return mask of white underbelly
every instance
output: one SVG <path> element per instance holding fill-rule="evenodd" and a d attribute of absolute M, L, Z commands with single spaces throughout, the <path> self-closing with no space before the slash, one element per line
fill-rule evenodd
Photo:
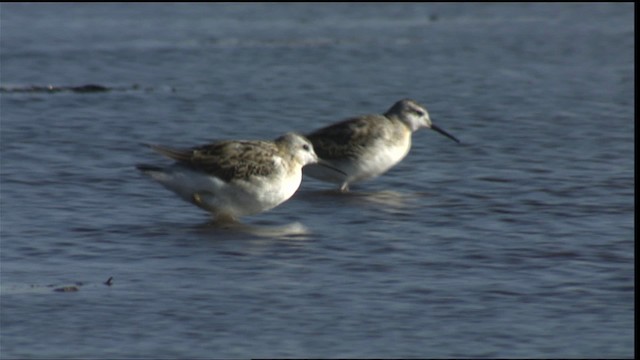
<path fill-rule="evenodd" d="M 354 168 L 349 173 L 348 181 L 351 182 L 361 181 L 381 175 L 397 164 L 408 154 L 410 147 L 410 136 L 408 140 L 397 144 L 374 147 L 365 152 L 355 161 L 350 165 Z"/>
<path fill-rule="evenodd" d="M 318 179 L 339 184 L 351 183 L 369 179 L 381 175 L 400 162 L 409 152 L 411 145 L 411 132 L 407 130 L 400 140 L 381 139 L 376 143 L 369 146 L 356 156 L 327 160 L 331 165 L 341 171 L 341 173 L 318 164 L 310 165 L 304 168 L 305 174 Z"/>
<path fill-rule="evenodd" d="M 198 206 L 219 214 L 225 214 L 237 217 L 259 213 L 270 209 L 289 199 L 299 188 L 301 181 L 301 173 L 300 169 L 289 174 L 272 177 L 253 177 L 249 180 L 234 180 L 230 183 L 225 182 L 220 179 L 210 175 L 194 171 L 181 167 L 175 167 L 172 172 L 155 174 L 154 178 L 187 201 L 193 202 L 195 194 L 198 198 Z"/>

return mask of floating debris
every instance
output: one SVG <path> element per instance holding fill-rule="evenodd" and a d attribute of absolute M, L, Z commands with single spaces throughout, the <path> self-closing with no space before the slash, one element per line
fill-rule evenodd
<path fill-rule="evenodd" d="M 75 292 L 79 291 L 79 288 L 76 286 L 64 286 L 66 287 L 62 287 L 53 289 L 53 291 L 60 292 Z"/>
<path fill-rule="evenodd" d="M 139 90 L 141 89 L 140 85 L 136 84 L 129 86 L 112 87 L 96 84 L 84 84 L 86 85 L 74 86 L 63 86 L 49 85 L 43 86 L 39 85 L 19 86 L 0 86 L 0 92 L 5 93 L 53 93 L 64 92 L 87 93 L 99 93 L 113 91 L 118 91 Z M 170 87 L 170 91 L 174 91 L 176 90 Z M 144 89 L 149 91 L 152 89 Z"/>
<path fill-rule="evenodd" d="M 75 92 L 105 92 L 110 90 L 111 89 L 101 85 L 89 84 L 88 85 L 78 86 L 73 86 L 69 87 L 69 90 Z"/>

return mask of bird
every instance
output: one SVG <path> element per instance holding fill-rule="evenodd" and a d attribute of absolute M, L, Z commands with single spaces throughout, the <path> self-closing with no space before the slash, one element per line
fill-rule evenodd
<path fill-rule="evenodd" d="M 384 173 L 397 164 L 407 155 L 411 147 L 412 133 L 421 128 L 429 128 L 459 143 L 458 139 L 433 123 L 426 108 L 413 99 L 403 99 L 396 102 L 383 114 L 370 114 L 349 118 L 316 130 L 305 135 L 313 144 L 316 154 L 331 167 L 310 165 L 304 169 L 304 174 L 323 181 L 338 184 L 340 192 L 348 192 L 350 184 L 374 178 Z M 337 167 L 341 172 L 334 171 Z"/>
<path fill-rule="evenodd" d="M 174 164 L 167 166 L 140 164 L 136 166 L 141 172 L 149 176 L 185 200 L 211 213 L 215 222 L 225 223 L 236 222 L 242 216 L 256 214 L 272 209 L 290 198 L 299 188 L 302 178 L 302 167 L 319 162 L 311 142 L 302 135 L 291 132 L 283 135 L 272 141 L 262 140 L 227 140 L 215 142 L 186 149 L 179 149 L 159 145 L 145 144 L 158 153 L 174 160 Z M 340 169 L 334 169 L 338 174 Z"/>

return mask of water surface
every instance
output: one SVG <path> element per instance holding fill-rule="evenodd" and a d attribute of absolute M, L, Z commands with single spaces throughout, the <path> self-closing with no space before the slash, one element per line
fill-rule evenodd
<path fill-rule="evenodd" d="M 634 345 L 634 25 L 632 4 L 1 4 L 0 116 L 1 358 L 17 358 L 464 357 L 632 357 Z M 351 194 L 335 194 L 328 185 L 306 178 L 295 197 L 270 212 L 246 218 L 234 228 L 211 227 L 207 214 L 181 200 L 134 170 L 135 163 L 165 161 L 139 144 L 145 142 L 187 147 L 216 139 L 271 139 L 291 130 L 305 132 L 353 115 L 383 112 L 398 99 L 412 97 L 427 106 L 435 123 L 463 141 L 459 145 L 427 129 L 416 133 L 410 156 L 384 176 L 353 187 Z M 79 291 L 53 291 L 66 286 Z"/>

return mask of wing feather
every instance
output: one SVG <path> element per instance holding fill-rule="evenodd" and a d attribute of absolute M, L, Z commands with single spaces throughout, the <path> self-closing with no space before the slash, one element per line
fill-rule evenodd
<path fill-rule="evenodd" d="M 381 115 L 366 115 L 364 116 L 347 119 L 329 126 L 317 130 L 306 136 L 312 143 L 317 154 L 321 158 L 328 160 L 348 158 L 356 158 L 362 151 L 374 143 L 387 135 L 384 123 L 391 120 Z"/>
<path fill-rule="evenodd" d="M 278 155 L 278 149 L 273 142 L 265 141 L 223 141 L 185 149 L 179 149 L 158 145 L 148 145 L 155 151 L 187 167 L 213 175 L 225 181 L 230 181 L 234 179 L 248 179 L 253 176 L 267 176 L 278 170 L 274 161 L 274 156 Z"/>

